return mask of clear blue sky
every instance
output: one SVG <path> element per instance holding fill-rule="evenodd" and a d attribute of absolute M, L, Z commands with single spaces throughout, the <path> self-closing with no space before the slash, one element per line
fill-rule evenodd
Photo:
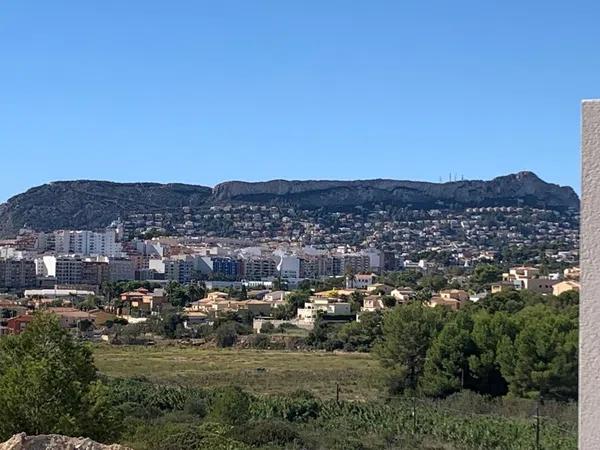
<path fill-rule="evenodd" d="M 600 96 L 600 4 L 594 1 L 417 1 L 281 0 L 155 1 L 151 0 L 53 1 L 6 0 L 0 7 L 0 200 L 46 181 L 65 179 L 180 182 L 213 185 L 223 180 L 397 178 L 435 181 L 451 172 L 470 178 L 485 179 L 515 171 L 531 170 L 549 181 L 579 187 L 579 100 Z"/>

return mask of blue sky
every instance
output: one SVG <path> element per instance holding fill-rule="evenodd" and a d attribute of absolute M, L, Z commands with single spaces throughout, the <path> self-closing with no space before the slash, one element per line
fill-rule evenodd
<path fill-rule="evenodd" d="M 480 180 L 520 170 L 531 170 L 551 182 L 579 187 L 579 100 L 600 96 L 599 2 L 517 1 L 490 2 L 474 1 L 221 0 L 217 1 L 41 1 L 7 0 L 0 5 L 0 200 L 44 182 L 62 179 L 180 182 L 213 185 L 223 180 L 396 178 L 436 181 L 453 173 Z"/>

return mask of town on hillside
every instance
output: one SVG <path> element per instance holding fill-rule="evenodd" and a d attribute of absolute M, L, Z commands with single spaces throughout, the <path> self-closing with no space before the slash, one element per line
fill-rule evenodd
<path fill-rule="evenodd" d="M 81 337 L 119 342 L 123 334 L 123 325 L 162 320 L 175 314 L 172 336 L 195 338 L 202 335 L 200 328 L 233 315 L 243 315 L 245 324 L 256 334 L 269 330 L 312 330 L 317 322 L 335 324 L 360 321 L 363 313 L 375 312 L 417 300 L 430 307 L 441 306 L 455 310 L 499 292 L 524 290 L 538 294 L 558 296 L 566 291 L 579 291 L 578 248 L 578 212 L 506 207 L 470 208 L 460 211 L 445 210 L 409 211 L 386 210 L 327 213 L 242 205 L 217 207 L 202 215 L 183 207 L 177 223 L 167 214 L 141 214 L 116 221 L 104 230 L 60 230 L 44 233 L 24 228 L 15 239 L 0 241 L 0 334 L 17 334 L 24 330 L 34 313 L 41 310 L 59 315 L 62 325 L 79 331 Z"/>

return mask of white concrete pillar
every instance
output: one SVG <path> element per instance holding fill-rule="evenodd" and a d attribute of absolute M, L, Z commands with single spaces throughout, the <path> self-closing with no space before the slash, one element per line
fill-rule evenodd
<path fill-rule="evenodd" d="M 582 272 L 582 284 L 580 310 L 579 372 L 579 448 L 583 450 L 600 450 L 600 100 L 584 100 L 582 106 L 582 201 L 581 250 L 580 261 Z"/>

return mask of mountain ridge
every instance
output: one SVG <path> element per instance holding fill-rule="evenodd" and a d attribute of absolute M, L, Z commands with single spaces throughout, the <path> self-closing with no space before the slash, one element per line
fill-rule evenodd
<path fill-rule="evenodd" d="M 176 210 L 186 206 L 195 208 L 230 203 L 245 203 L 299 207 L 308 209 L 321 208 L 330 209 L 389 204 L 400 207 L 425 208 L 457 208 L 487 206 L 515 206 L 519 205 L 561 210 L 569 208 L 579 208 L 579 198 L 572 188 L 545 182 L 532 172 L 519 172 L 487 180 L 466 180 L 438 183 L 404 180 L 380 179 L 356 180 L 272 180 L 259 182 L 229 181 L 217 184 L 214 188 L 194 184 L 142 182 L 126 183 L 90 180 L 56 181 L 34 187 L 12 197 L 0 206 L 0 237 L 13 236 L 24 225 L 43 231 L 65 228 L 97 229 L 108 225 L 117 217 L 137 212 L 151 211 L 155 212 Z"/>

